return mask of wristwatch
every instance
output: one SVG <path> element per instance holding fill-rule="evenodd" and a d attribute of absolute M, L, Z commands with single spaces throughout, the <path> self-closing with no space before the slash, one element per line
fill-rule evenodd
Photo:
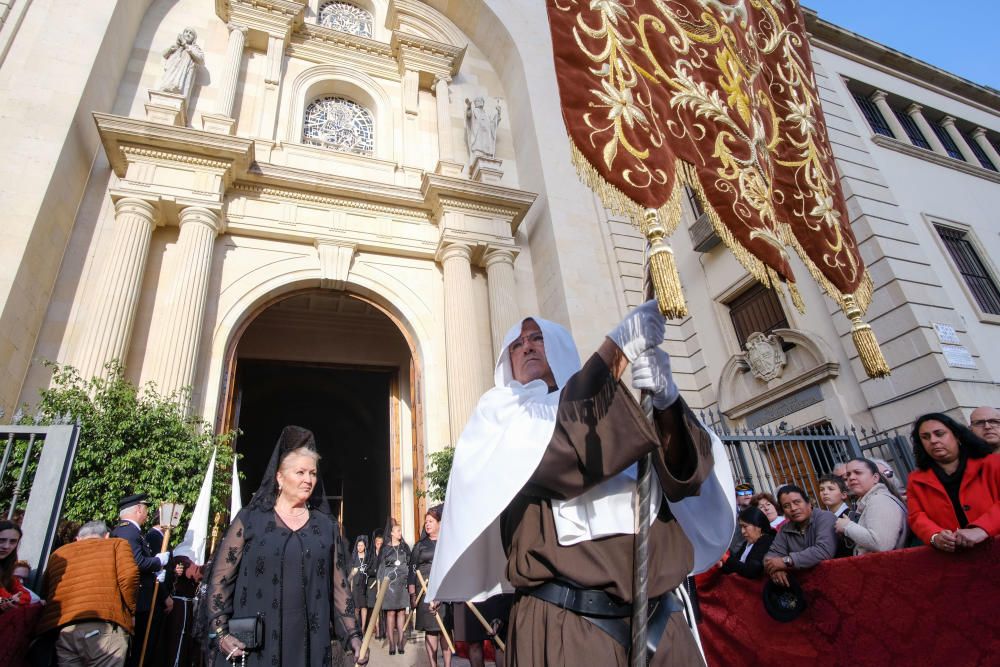
<path fill-rule="evenodd" d="M 784 556 L 782 560 L 783 560 L 784 565 L 789 568 L 793 567 L 793 562 L 790 556 Z"/>

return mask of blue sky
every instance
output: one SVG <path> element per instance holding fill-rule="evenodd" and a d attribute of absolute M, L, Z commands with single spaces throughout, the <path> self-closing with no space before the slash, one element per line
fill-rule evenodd
<path fill-rule="evenodd" d="M 801 0 L 803 5 L 817 11 L 821 18 L 906 54 L 977 83 L 1000 89 L 1000 3 L 996 0 L 951 0 L 945 3 L 938 0 Z"/>

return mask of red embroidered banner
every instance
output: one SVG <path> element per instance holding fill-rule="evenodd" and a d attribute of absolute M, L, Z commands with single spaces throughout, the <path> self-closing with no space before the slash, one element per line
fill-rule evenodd
<path fill-rule="evenodd" d="M 824 562 L 809 572 L 795 573 L 807 599 L 807 607 L 800 617 L 786 624 L 773 620 L 764 609 L 762 599 L 763 580 L 750 580 L 712 570 L 696 579 L 702 619 L 698 627 L 709 667 L 736 665 L 780 665 L 784 667 L 829 665 L 847 667 L 897 665 L 997 665 L 1000 646 L 1000 540 L 994 540 L 966 553 L 946 554 L 924 547 Z"/>
<path fill-rule="evenodd" d="M 801 309 L 788 249 L 794 249 L 819 285 L 841 305 L 865 340 L 854 337 L 870 375 L 889 374 L 869 328 L 859 320 L 872 298 L 872 285 L 852 233 L 815 82 L 803 17 L 797 0 L 547 0 L 562 110 L 578 172 L 609 208 L 628 215 L 642 228 L 643 215 L 656 209 L 667 235 L 679 224 L 684 184 L 695 189 L 718 235 L 757 280 L 774 288 L 786 283 L 795 304 Z"/>

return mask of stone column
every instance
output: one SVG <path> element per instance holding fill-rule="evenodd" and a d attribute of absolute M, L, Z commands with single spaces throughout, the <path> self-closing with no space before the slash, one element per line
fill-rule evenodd
<path fill-rule="evenodd" d="M 519 314 L 516 299 L 516 289 L 513 265 L 516 252 L 511 248 L 492 248 L 487 251 L 484 262 L 487 274 L 489 297 L 490 320 L 492 336 L 494 359 L 498 358 L 502 348 L 503 337 L 508 329 L 514 325 Z"/>
<path fill-rule="evenodd" d="M 199 350 L 215 238 L 221 230 L 221 220 L 218 213 L 205 208 L 189 206 L 182 210 L 179 217 L 180 231 L 176 247 L 177 262 L 171 293 L 168 298 L 166 311 L 159 328 L 157 358 L 154 376 L 160 391 L 167 395 L 193 383 Z"/>
<path fill-rule="evenodd" d="M 478 341 L 474 326 L 475 300 L 471 271 L 471 258 L 472 246 L 466 243 L 452 242 L 444 245 L 440 255 L 444 276 L 445 326 L 447 353 L 447 366 L 449 413 L 451 445 L 456 443 L 482 392 L 480 375 L 482 365 L 478 351 Z"/>
<path fill-rule="evenodd" d="M 985 153 L 995 167 L 1000 171 L 1000 153 L 986 137 L 986 130 L 981 127 L 977 127 L 972 133 L 972 137 Z"/>
<path fill-rule="evenodd" d="M 886 92 L 877 90 L 869 97 L 883 115 L 895 138 L 905 142 L 909 142 L 909 138 L 901 124 L 886 99 Z"/>
<path fill-rule="evenodd" d="M 152 233 L 155 226 L 155 207 L 149 202 L 135 197 L 126 197 L 116 201 L 114 229 L 111 245 L 97 290 L 90 295 L 97 309 L 91 315 L 87 334 L 76 365 L 84 379 L 104 374 L 103 364 L 116 359 L 125 363 L 146 265 Z"/>
<path fill-rule="evenodd" d="M 937 135 L 922 113 L 922 107 L 914 103 L 907 108 L 906 112 L 914 121 L 919 128 L 934 152 L 943 155 L 948 156 L 947 152 Z"/>
<path fill-rule="evenodd" d="M 946 116 L 941 120 L 941 124 L 952 139 L 966 162 L 974 165 L 979 166 L 979 162 L 969 146 L 966 140 L 955 125 L 955 118 L 950 116 Z"/>
<path fill-rule="evenodd" d="M 225 68 L 223 72 L 220 84 L 220 93 L 217 106 L 217 113 L 234 119 L 234 108 L 236 93 L 247 31 L 245 26 L 228 23 L 229 35 L 226 53 Z"/>

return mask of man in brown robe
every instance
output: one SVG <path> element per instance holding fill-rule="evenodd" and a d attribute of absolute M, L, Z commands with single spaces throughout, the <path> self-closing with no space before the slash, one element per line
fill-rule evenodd
<path fill-rule="evenodd" d="M 630 480 L 626 472 L 645 455 L 652 452 L 657 484 L 668 501 L 677 502 L 696 493 L 713 468 L 712 438 L 679 397 L 669 371 L 669 357 L 659 349 L 664 327 L 652 302 L 632 312 L 578 371 L 567 377 L 564 349 L 556 351 L 557 363 L 549 366 L 551 348 L 564 329 L 535 317 L 527 319 L 511 332 L 497 368 L 497 389 L 485 394 L 460 440 L 451 479 L 439 547 L 448 557 L 435 561 L 429 598 L 448 601 L 470 592 L 480 597 L 495 593 L 492 579 L 478 570 L 489 571 L 497 562 L 492 551 L 498 543 L 505 560 L 503 587 L 517 590 L 507 638 L 507 666 L 624 665 L 628 663 L 635 512 L 622 514 L 621 482 Z M 658 646 L 651 665 L 698 665 L 704 661 L 672 592 L 695 567 L 694 548 L 667 502 L 658 503 L 650 531 L 649 597 L 664 607 L 665 628 L 651 623 Z M 479 486 L 529 470 L 513 493 L 482 491 L 462 482 L 467 473 L 454 467 L 470 468 L 485 460 L 501 467 Z M 531 430 L 508 432 L 491 441 L 489 425 L 548 418 L 551 431 L 537 458 L 526 448 L 518 452 L 518 442 L 538 435 Z M 650 423 L 620 378 L 631 360 L 635 385 L 654 391 L 655 425 Z M 469 527 L 462 508 L 475 506 L 489 523 L 499 498 L 501 506 L 494 525 Z M 723 552 L 732 530 L 727 506 L 717 536 Z M 535 398 L 553 409 L 531 406 L 523 417 L 516 409 Z M 505 403 L 501 387 L 513 387 L 515 403 Z M 449 529 L 455 536 L 455 546 L 448 544 Z M 584 517 L 577 527 L 572 517 Z"/>

